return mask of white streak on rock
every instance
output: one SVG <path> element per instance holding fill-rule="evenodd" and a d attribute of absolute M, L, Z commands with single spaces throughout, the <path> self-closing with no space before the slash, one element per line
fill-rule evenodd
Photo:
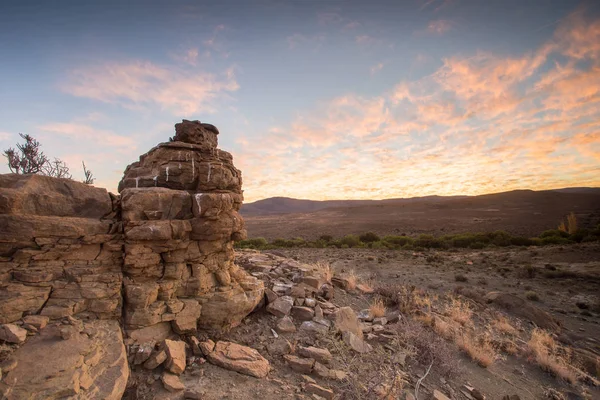
<path fill-rule="evenodd" d="M 167 166 L 166 169 L 166 180 L 168 183 L 169 179 L 169 166 Z"/>
<path fill-rule="evenodd" d="M 139 186 L 139 177 L 136 177 L 135 180 L 136 184 L 136 188 L 140 187 Z"/>
<path fill-rule="evenodd" d="M 201 197 L 205 194 L 201 193 L 197 193 L 195 194 L 195 198 L 198 208 L 198 216 L 202 215 L 201 214 L 201 204 L 200 206 Z"/>

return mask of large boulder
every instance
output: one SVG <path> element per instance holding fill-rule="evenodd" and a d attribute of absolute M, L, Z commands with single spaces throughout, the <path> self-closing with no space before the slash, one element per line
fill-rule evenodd
<path fill-rule="evenodd" d="M 118 321 L 95 320 L 84 323 L 84 333 L 77 333 L 66 340 L 62 338 L 59 327 L 55 325 L 49 325 L 31 338 L 10 356 L 16 361 L 16 367 L 5 375 L 0 383 L 0 392 L 6 400 L 28 399 L 37 400 L 69 398 L 88 399 L 108 399 L 117 400 L 122 398 L 129 375 L 129 367 Z"/>
<path fill-rule="evenodd" d="M 112 212 L 112 201 L 105 188 L 98 188 L 70 179 L 55 178 L 41 175 L 31 174 L 26 175 L 16 174 L 5 174 L 0 176 L 0 214 L 9 214 L 90 218 L 98 219 L 108 215 Z"/>

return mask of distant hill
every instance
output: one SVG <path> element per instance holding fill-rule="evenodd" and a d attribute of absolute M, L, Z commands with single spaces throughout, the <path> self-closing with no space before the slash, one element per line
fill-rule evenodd
<path fill-rule="evenodd" d="M 321 201 L 315 200 L 299 199 L 284 197 L 274 197 L 265 199 L 250 203 L 245 203 L 242 207 L 241 212 L 244 216 L 296 213 L 308 213 L 330 208 L 349 207 L 388 204 L 406 204 L 414 202 L 425 201 L 435 202 L 468 197 L 469 196 L 423 196 L 425 197 L 404 198 L 377 200 L 327 200 Z"/>
<path fill-rule="evenodd" d="M 503 230 L 516 235 L 535 236 L 548 229 L 555 229 L 570 211 L 575 213 L 580 227 L 594 227 L 600 223 L 600 188 L 567 188 L 547 191 L 519 190 L 475 196 L 430 196 L 405 199 L 367 200 L 343 200 L 317 201 L 277 197 L 242 205 L 241 212 L 245 219 L 249 237 L 262 236 L 271 239 L 280 237 L 287 238 L 297 237 L 314 238 L 326 233 L 337 237 L 349 234 L 358 234 L 371 231 L 381 234 L 417 234 L 424 233 L 439 234 L 470 232 L 484 232 Z"/>

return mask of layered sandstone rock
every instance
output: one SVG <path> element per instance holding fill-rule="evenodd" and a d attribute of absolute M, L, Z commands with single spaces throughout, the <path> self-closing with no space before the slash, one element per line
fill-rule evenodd
<path fill-rule="evenodd" d="M 233 240 L 243 239 L 246 235 L 242 218 L 238 212 L 243 200 L 241 172 L 234 167 L 230 153 L 217 149 L 217 129 L 212 125 L 185 120 L 176 125 L 176 134 L 172 141 L 160 144 L 140 157 L 139 161 L 128 166 L 119 185 L 125 241 L 124 271 L 125 299 L 125 324 L 130 331 L 171 321 L 175 333 L 188 333 L 196 330 L 196 320 L 203 327 L 224 327 L 236 324 L 258 304 L 263 294 L 263 284 L 234 264 Z"/>
<path fill-rule="evenodd" d="M 105 189 L 96 188 L 75 181 L 36 175 L 10 175 L 0 175 L 0 324 L 16 321 L 24 315 L 41 313 L 52 318 L 57 318 L 79 314 L 96 318 L 117 318 L 121 315 L 122 257 L 122 235 L 118 233 L 120 224 L 115 219 L 118 205 Z"/>
<path fill-rule="evenodd" d="M 0 396 L 4 399 L 59 399 L 66 398 L 89 399 L 121 399 L 126 386 L 129 373 L 125 348 L 123 344 L 121 331 L 117 321 L 103 320 L 84 322 L 81 332 L 76 332 L 68 340 L 64 340 L 58 326 L 49 326 L 41 330 L 40 334 L 29 339 L 26 344 L 11 355 L 11 359 L 17 366 L 6 374 L 0 383 Z"/>

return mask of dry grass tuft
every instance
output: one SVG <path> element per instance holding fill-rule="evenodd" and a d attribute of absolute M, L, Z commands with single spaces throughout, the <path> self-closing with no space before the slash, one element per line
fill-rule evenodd
<path fill-rule="evenodd" d="M 386 307 L 382 298 L 378 297 L 372 301 L 370 305 L 369 309 L 374 317 L 379 318 L 377 317 L 382 317 L 384 316 L 386 311 Z"/>
<path fill-rule="evenodd" d="M 471 333 L 464 333 L 461 335 L 456 335 L 455 340 L 456 344 L 471 357 L 471 359 L 475 361 L 482 367 L 486 368 L 492 364 L 495 360 L 499 358 L 498 350 L 496 348 L 493 344 L 489 335 L 484 335 L 478 340 L 473 337 Z"/>
<path fill-rule="evenodd" d="M 578 377 L 577 370 L 571 364 L 571 357 L 567 350 L 558 345 L 549 333 L 536 327 L 531 334 L 531 338 L 527 344 L 533 360 L 544 370 L 549 372 L 559 378 L 572 384 L 576 384 Z"/>
<path fill-rule="evenodd" d="M 449 323 L 437 317 L 434 319 L 434 323 L 433 327 L 435 332 L 440 336 L 448 340 L 454 339 L 455 328 Z"/>
<path fill-rule="evenodd" d="M 349 274 L 346 276 L 347 286 L 347 290 L 355 290 L 358 282 L 358 277 L 355 272 L 354 270 L 351 270 Z"/>
<path fill-rule="evenodd" d="M 447 312 L 451 319 L 458 323 L 462 325 L 468 325 L 471 319 L 473 312 L 467 302 L 462 300 L 458 298 L 452 298 L 450 304 L 448 305 Z"/>
<path fill-rule="evenodd" d="M 505 317 L 501 316 L 499 318 L 493 321 L 492 325 L 498 332 L 511 336 L 515 336 L 518 334 L 518 330 L 511 325 L 509 321 Z"/>
<path fill-rule="evenodd" d="M 321 275 L 327 282 L 331 282 L 331 280 L 333 276 L 333 271 L 329 262 L 323 261 L 316 261 L 318 262 L 312 264 L 312 269 L 316 271 L 321 274 Z"/>

